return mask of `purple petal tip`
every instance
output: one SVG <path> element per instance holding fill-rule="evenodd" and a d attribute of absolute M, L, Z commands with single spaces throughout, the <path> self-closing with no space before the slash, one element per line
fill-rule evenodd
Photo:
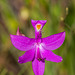
<path fill-rule="evenodd" d="M 18 63 L 22 64 L 23 62 L 19 60 L 18 59 Z"/>
<path fill-rule="evenodd" d="M 58 59 L 60 60 L 58 61 L 56 62 L 58 63 L 63 61 L 61 60 L 63 60 L 61 56 L 60 55 Z"/>
<path fill-rule="evenodd" d="M 11 33 L 10 35 L 10 38 L 13 37 Z"/>

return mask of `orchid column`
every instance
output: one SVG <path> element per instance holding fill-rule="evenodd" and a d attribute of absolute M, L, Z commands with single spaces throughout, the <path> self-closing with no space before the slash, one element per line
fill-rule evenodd
<path fill-rule="evenodd" d="M 19 28 L 17 31 L 18 34 L 16 35 L 10 35 L 12 44 L 18 49 L 22 51 L 27 51 L 23 54 L 25 55 L 20 56 L 18 62 L 22 64 L 22 63 L 26 63 L 27 62 L 32 61 L 32 65 L 33 69 L 35 75 L 43 75 L 44 74 L 45 64 L 45 60 L 54 62 L 58 62 L 57 63 L 62 61 L 62 57 L 54 54 L 52 51 L 53 50 L 57 49 L 58 48 L 63 44 L 65 37 L 65 32 L 63 32 L 56 34 L 43 38 L 42 37 L 42 32 L 41 34 L 42 29 L 46 22 L 46 20 L 31 20 L 31 22 L 35 30 L 35 38 L 29 38 L 25 36 L 19 32 Z"/>

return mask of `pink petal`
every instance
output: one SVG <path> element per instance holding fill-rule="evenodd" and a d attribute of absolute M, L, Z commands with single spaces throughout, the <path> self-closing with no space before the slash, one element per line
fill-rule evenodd
<path fill-rule="evenodd" d="M 62 33 L 55 34 L 42 39 L 42 43 L 45 44 L 42 46 L 46 49 L 50 50 L 54 50 L 60 47 L 63 43 L 65 39 L 65 32 L 60 32 Z"/>
<path fill-rule="evenodd" d="M 25 36 L 25 35 L 20 33 L 19 28 L 20 27 L 18 27 L 16 35 L 18 35 Z"/>
<path fill-rule="evenodd" d="M 20 56 L 18 61 L 20 64 L 28 62 L 33 60 L 34 58 L 34 49 L 26 51 L 24 55 Z"/>
<path fill-rule="evenodd" d="M 20 35 L 19 27 L 18 26 L 17 33 L 15 34 Z"/>
<path fill-rule="evenodd" d="M 43 75 L 44 73 L 45 65 L 45 61 L 44 60 L 40 61 L 39 62 L 36 58 L 32 63 L 32 67 L 35 75 Z"/>
<path fill-rule="evenodd" d="M 51 51 L 49 50 L 43 50 L 41 53 L 43 58 L 44 58 L 48 61 L 57 62 L 57 63 L 62 61 L 63 60 L 62 57 L 55 54 Z"/>
<path fill-rule="evenodd" d="M 10 35 L 12 44 L 18 49 L 22 51 L 26 51 L 32 49 L 34 46 L 35 39 L 26 37 L 25 36 L 15 35 Z"/>

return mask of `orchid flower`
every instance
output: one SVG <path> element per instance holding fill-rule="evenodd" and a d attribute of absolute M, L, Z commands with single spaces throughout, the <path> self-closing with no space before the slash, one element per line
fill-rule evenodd
<path fill-rule="evenodd" d="M 18 60 L 18 61 L 20 64 L 25 63 L 31 61 L 32 61 L 32 65 L 33 71 L 35 75 L 43 75 L 44 74 L 45 64 L 45 60 L 55 62 L 57 63 L 62 61 L 63 60 L 62 57 L 57 55 L 52 52 L 52 50 L 54 50 L 58 48 L 63 44 L 65 37 L 65 32 L 63 32 L 56 34 L 43 38 L 42 37 L 42 33 L 41 32 L 43 27 L 47 21 L 45 20 L 31 20 L 31 22 L 35 30 L 35 38 L 29 38 L 25 36 L 19 32 L 19 28 L 18 27 L 17 34 L 18 35 L 12 35 L 10 34 L 12 44 L 18 49 L 22 51 L 27 51 L 23 54 L 25 55 L 20 56 Z"/>

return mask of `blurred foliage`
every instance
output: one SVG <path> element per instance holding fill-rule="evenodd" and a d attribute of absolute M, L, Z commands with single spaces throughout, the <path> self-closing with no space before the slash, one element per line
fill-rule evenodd
<path fill-rule="evenodd" d="M 66 31 L 66 36 L 64 44 L 58 49 L 54 51 L 53 52 L 63 57 L 63 61 L 59 63 L 50 62 L 46 61 L 45 70 L 44 75 L 75 75 L 75 0 L 0 0 L 0 75 L 34 75 L 34 74 L 32 70 L 32 63 L 30 62 L 23 64 L 19 64 L 17 61 L 19 56 L 20 56 L 25 53 L 24 52 L 17 50 L 11 43 L 9 34 L 16 34 L 16 31 L 19 25 L 20 29 L 20 31 L 26 35 L 26 36 L 32 38 L 30 37 L 35 37 L 34 32 L 34 30 L 31 24 L 31 19 L 38 20 L 47 20 L 47 22 L 42 31 L 43 37 L 46 37 L 50 35 L 58 33 L 64 31 Z"/>

